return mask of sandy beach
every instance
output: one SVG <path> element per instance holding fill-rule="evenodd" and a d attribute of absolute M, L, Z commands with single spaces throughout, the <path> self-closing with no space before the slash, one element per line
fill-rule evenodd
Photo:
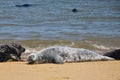
<path fill-rule="evenodd" d="M 120 80 L 120 61 L 100 61 L 96 62 L 85 62 L 73 63 L 57 64 L 39 64 L 29 65 L 25 62 L 8 62 L 0 63 L 0 80 Z"/>
<path fill-rule="evenodd" d="M 34 53 L 40 53 L 40 51 L 52 46 L 64 46 L 76 48 L 82 48 L 90 50 L 102 55 L 106 53 L 120 48 L 120 0 L 0 0 L 0 45 L 6 45 L 5 47 L 1 47 L 0 51 L 6 55 L 10 54 L 10 56 L 13 55 L 13 58 L 16 58 L 15 54 L 20 57 L 19 53 L 22 52 L 21 57 L 22 61 L 14 62 L 16 61 L 10 62 L 12 61 L 4 62 L 0 62 L 0 80 L 120 80 L 120 60 L 110 61 L 105 61 L 83 62 L 68 63 L 60 64 L 40 64 L 28 65 L 26 61 L 29 54 Z M 22 45 L 26 49 L 25 52 L 17 45 L 18 49 L 14 46 L 7 46 L 8 43 L 17 43 Z M 55 57 L 60 61 L 59 56 L 56 56 L 56 52 L 60 54 L 60 51 L 54 51 Z M 76 52 L 78 55 L 78 51 L 70 51 L 69 48 L 66 52 L 70 52 L 71 55 Z M 73 59 L 78 61 L 78 57 Z M 76 8 L 76 12 L 72 11 Z M 61 55 L 66 58 L 66 54 L 65 52 L 65 56 Z M 90 58 L 92 56 L 88 54 Z M 54 55 L 49 54 L 53 57 Z M 8 51 L 4 51 L 4 49 L 7 50 Z M 80 55 L 79 58 L 82 59 Z M 3 59 L 5 57 L 0 57 Z M 3 54 L 0 55 L 4 56 Z M 49 52 L 52 53 L 52 51 Z M 87 56 L 84 57 L 87 58 Z"/>

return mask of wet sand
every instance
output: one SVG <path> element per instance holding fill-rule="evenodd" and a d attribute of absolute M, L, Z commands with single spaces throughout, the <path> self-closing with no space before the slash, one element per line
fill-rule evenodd
<path fill-rule="evenodd" d="M 41 64 L 29 65 L 25 63 L 27 62 L 10 62 L 0 63 L 0 80 L 120 80 L 120 61 L 99 61 L 97 62 L 85 62 L 73 63 L 57 64 Z"/>

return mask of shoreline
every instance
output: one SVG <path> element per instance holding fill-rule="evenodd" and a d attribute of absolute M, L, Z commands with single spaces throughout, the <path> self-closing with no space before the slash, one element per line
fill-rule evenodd
<path fill-rule="evenodd" d="M 37 64 L 31 65 L 25 64 L 28 62 L 6 62 L 0 63 L 0 70 L 1 68 L 0 75 L 1 75 L 0 80 L 37 80 L 35 79 L 40 80 L 120 80 L 120 70 L 119 65 L 120 67 L 120 61 L 116 61 L 116 60 L 114 61 L 103 61 L 87 62 L 70 63 L 59 64 Z"/>
<path fill-rule="evenodd" d="M 100 54 L 102 54 L 108 51 L 115 50 L 115 49 L 119 49 L 120 47 L 120 40 L 119 36 L 118 38 L 99 38 L 95 37 L 97 38 L 89 38 L 81 40 L 60 40 L 62 39 L 54 40 L 37 40 L 39 39 L 35 40 L 34 39 L 26 40 L 0 40 L 0 44 L 4 44 L 12 42 L 15 42 L 20 44 L 25 47 L 27 51 L 25 52 L 28 53 L 32 53 L 34 51 L 38 51 L 45 48 L 53 46 L 65 46 L 77 48 L 83 48 L 91 50 L 96 52 Z"/>

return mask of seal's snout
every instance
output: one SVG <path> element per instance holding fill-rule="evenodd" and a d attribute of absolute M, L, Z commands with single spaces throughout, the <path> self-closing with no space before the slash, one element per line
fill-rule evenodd
<path fill-rule="evenodd" d="M 25 52 L 25 48 L 24 49 L 23 47 L 22 52 Z"/>

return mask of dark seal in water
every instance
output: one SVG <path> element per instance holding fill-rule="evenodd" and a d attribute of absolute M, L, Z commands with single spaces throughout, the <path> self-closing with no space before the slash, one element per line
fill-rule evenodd
<path fill-rule="evenodd" d="M 16 7 L 29 7 L 33 5 L 30 4 L 25 4 L 21 5 L 16 5 Z"/>
<path fill-rule="evenodd" d="M 76 13 L 77 12 L 79 11 L 75 8 L 71 10 L 73 11 L 72 12 Z"/>

